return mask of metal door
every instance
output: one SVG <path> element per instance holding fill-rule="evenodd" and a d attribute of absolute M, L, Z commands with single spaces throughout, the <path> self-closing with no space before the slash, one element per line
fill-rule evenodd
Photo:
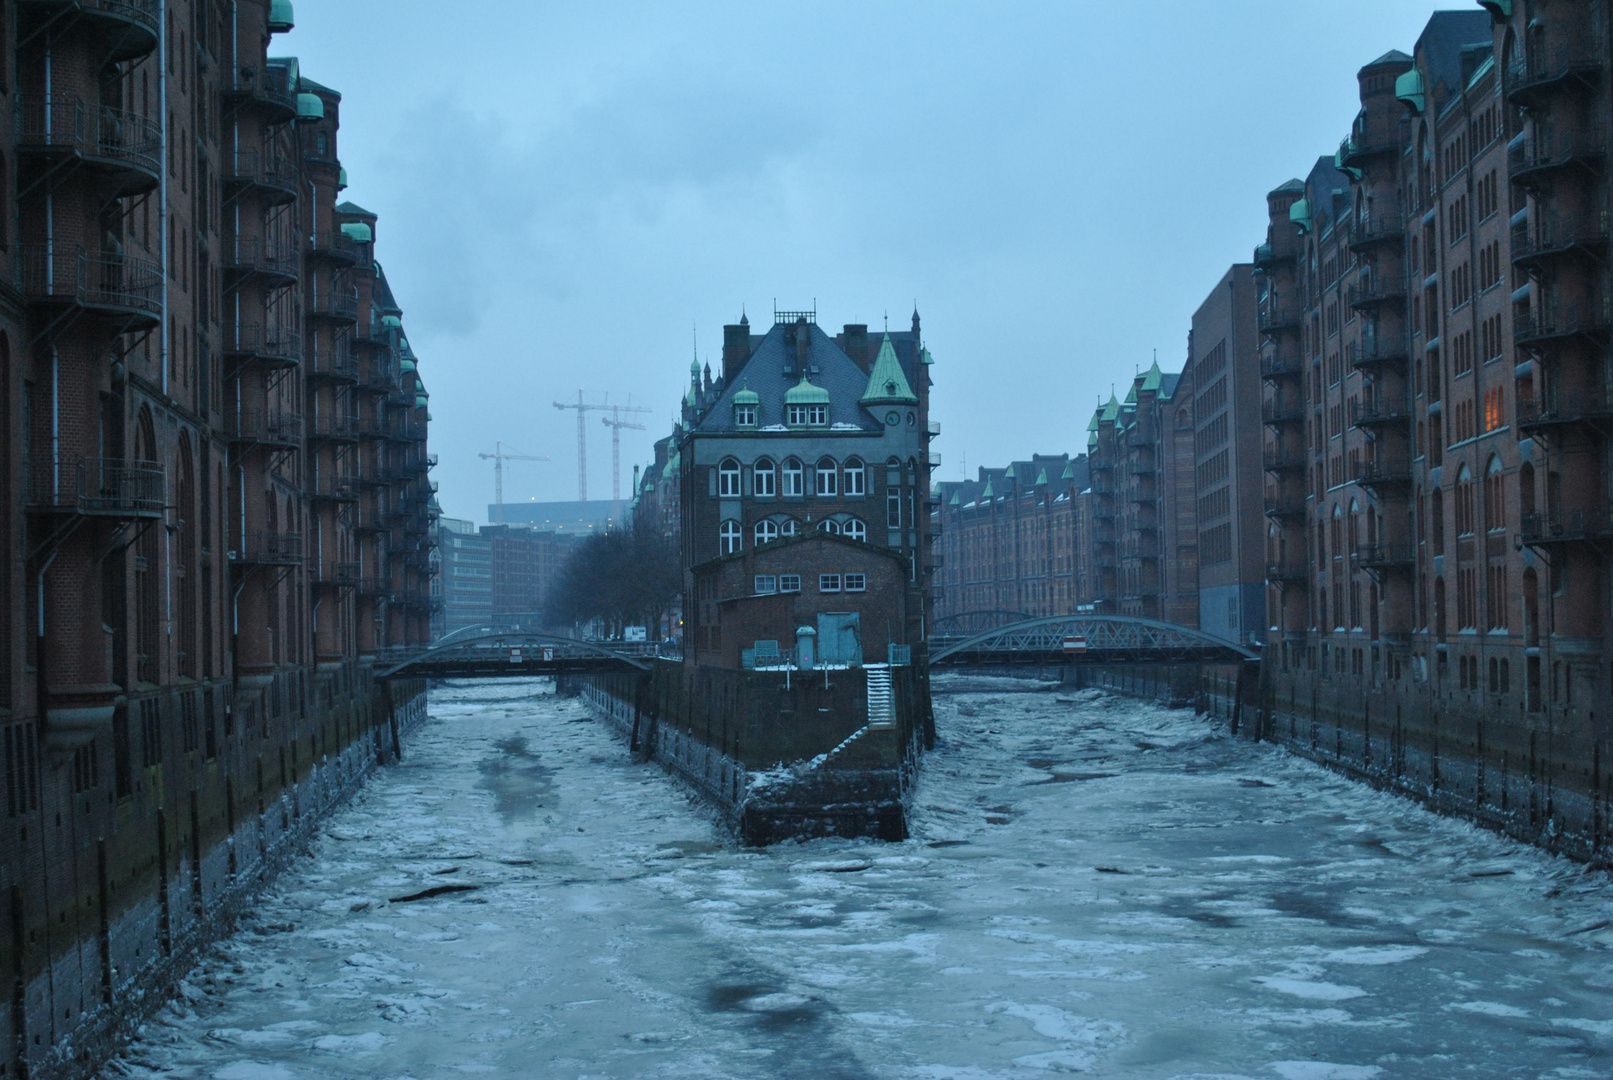
<path fill-rule="evenodd" d="M 818 618 L 818 661 L 823 664 L 845 664 L 860 665 L 862 661 L 859 613 L 819 613 Z"/>

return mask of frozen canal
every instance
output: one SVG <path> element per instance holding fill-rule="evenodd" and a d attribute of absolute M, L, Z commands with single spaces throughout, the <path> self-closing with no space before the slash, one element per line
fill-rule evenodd
<path fill-rule="evenodd" d="M 164 1013 L 108 1075 L 284 1080 L 300 1078 L 623 1077 L 982 1080 L 1082 1071 L 1105 1077 L 1295 1080 L 1419 1077 L 1609 1077 L 1613 1070 L 1613 887 L 1607 878 L 1347 782 L 1279 751 L 1226 737 L 1186 712 L 996 680 L 943 683 L 937 718 L 946 745 L 925 759 L 911 842 L 895 845 L 833 841 L 741 851 L 656 766 L 634 763 L 613 733 L 540 684 L 484 683 L 437 691 L 401 767 L 380 771 L 241 930 L 188 978 L 186 998 Z M 393 900 L 444 885 L 468 887 L 405 903 Z"/>

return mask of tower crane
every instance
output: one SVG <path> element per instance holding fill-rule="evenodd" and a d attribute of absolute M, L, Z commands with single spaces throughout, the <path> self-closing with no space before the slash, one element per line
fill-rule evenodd
<path fill-rule="evenodd" d="M 648 429 L 646 425 L 625 420 L 621 418 L 622 407 L 612 406 L 612 415 L 602 418 L 602 423 L 612 429 L 612 478 L 613 518 L 619 526 L 621 522 L 620 489 L 620 430 L 625 429 L 643 431 Z M 649 412 L 649 409 L 640 409 L 641 412 Z"/>
<path fill-rule="evenodd" d="M 562 410 L 575 410 L 577 414 L 579 501 L 587 501 L 587 485 L 585 420 L 587 411 L 613 410 L 613 415 L 618 416 L 622 413 L 650 413 L 651 409 L 639 407 L 589 403 L 585 401 L 584 391 L 578 389 L 576 402 L 553 402 L 555 408 Z"/>
<path fill-rule="evenodd" d="M 503 452 L 501 442 L 496 442 L 494 454 L 478 453 L 478 457 L 485 460 L 490 459 L 495 462 L 495 524 L 504 524 L 504 505 L 502 484 L 503 464 L 505 460 L 550 461 L 548 456 L 536 456 Z"/>

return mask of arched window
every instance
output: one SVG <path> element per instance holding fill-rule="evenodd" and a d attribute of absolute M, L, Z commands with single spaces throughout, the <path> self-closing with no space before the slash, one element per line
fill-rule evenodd
<path fill-rule="evenodd" d="M 841 526 L 839 522 L 833 519 L 825 519 L 820 524 L 820 531 L 833 535 L 838 535 L 841 531 Z"/>
<path fill-rule="evenodd" d="M 1458 474 L 1456 489 L 1456 526 L 1458 536 L 1470 535 L 1475 531 L 1474 496 L 1472 475 L 1466 464 L 1462 464 Z"/>
<path fill-rule="evenodd" d="M 1506 529 L 1505 496 L 1505 484 L 1502 464 L 1498 456 L 1492 456 L 1487 468 L 1484 489 L 1484 512 L 1487 531 L 1499 531 Z"/>
<path fill-rule="evenodd" d="M 195 678 L 198 647 L 196 636 L 196 584 L 199 573 L 196 532 L 197 518 L 194 459 L 188 434 L 181 432 L 179 451 L 179 482 L 176 493 L 175 531 L 177 535 L 178 565 L 172 569 L 179 580 L 179 649 L 178 658 L 180 674 Z"/>
<path fill-rule="evenodd" d="M 754 464 L 754 494 L 759 497 L 771 497 L 776 495 L 776 473 L 774 463 L 769 458 L 761 458 Z"/>
<path fill-rule="evenodd" d="M 793 518 L 789 518 L 780 523 L 780 536 L 789 537 L 799 535 L 800 531 L 799 522 Z"/>
<path fill-rule="evenodd" d="M 1443 554 L 1445 525 L 1442 489 L 1436 488 L 1431 492 L 1428 529 L 1430 539 L 1434 549 L 1433 554 L 1438 555 Z"/>
<path fill-rule="evenodd" d="M 843 535 L 850 539 L 861 542 L 866 542 L 867 532 L 865 523 L 859 519 L 851 518 L 845 522 L 843 529 Z"/>
<path fill-rule="evenodd" d="M 865 466 L 862 460 L 856 457 L 852 457 L 847 459 L 844 465 L 844 495 L 849 496 L 862 496 L 866 494 L 865 477 Z"/>
<path fill-rule="evenodd" d="M 1352 498 L 1349 509 L 1348 532 L 1349 550 L 1353 553 L 1358 551 L 1360 542 L 1359 527 L 1360 508 L 1357 500 Z"/>
<path fill-rule="evenodd" d="M 733 458 L 725 458 L 718 466 L 718 497 L 731 498 L 740 496 L 740 467 L 738 461 Z"/>
<path fill-rule="evenodd" d="M 764 519 L 757 522 L 753 529 L 755 542 L 758 545 L 777 540 L 779 532 L 777 524 L 773 521 Z"/>
<path fill-rule="evenodd" d="M 821 496 L 834 496 L 837 492 L 837 481 L 838 469 L 836 464 L 832 458 L 824 457 L 816 465 L 816 495 Z"/>
<path fill-rule="evenodd" d="M 803 468 L 801 462 L 794 458 L 789 458 L 784 461 L 781 472 L 781 495 L 788 497 L 794 496 L 799 498 L 803 493 Z"/>
<path fill-rule="evenodd" d="M 739 523 L 729 518 L 721 523 L 719 533 L 721 554 L 730 554 L 741 550 L 742 542 L 742 535 Z"/>

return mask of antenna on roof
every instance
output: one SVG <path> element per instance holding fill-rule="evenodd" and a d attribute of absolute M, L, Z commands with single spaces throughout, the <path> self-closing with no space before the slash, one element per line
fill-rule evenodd
<path fill-rule="evenodd" d="M 884 329 L 888 334 L 888 309 L 884 314 Z"/>

